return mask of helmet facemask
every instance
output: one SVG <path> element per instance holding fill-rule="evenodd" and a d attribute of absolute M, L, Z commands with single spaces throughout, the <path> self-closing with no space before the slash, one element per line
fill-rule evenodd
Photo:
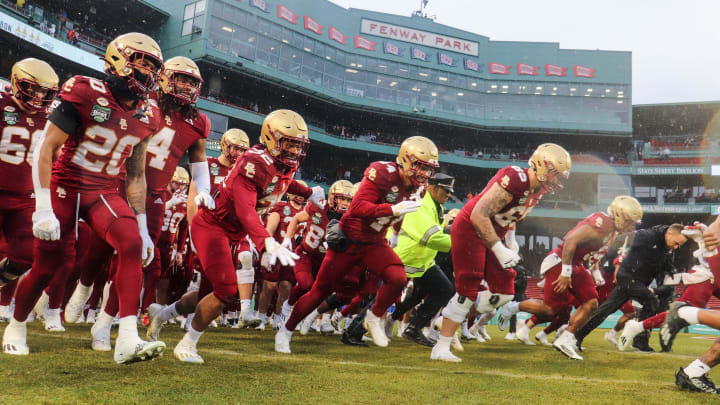
<path fill-rule="evenodd" d="M 200 78 L 181 72 L 167 70 L 163 73 L 167 81 L 167 85 L 164 91 L 168 94 L 174 97 L 175 102 L 179 105 L 195 104 L 200 94 L 201 87 L 203 82 Z"/>
<path fill-rule="evenodd" d="M 29 79 L 15 79 L 17 84 L 17 91 L 14 95 L 17 100 L 28 110 L 40 111 L 46 109 L 54 100 L 58 92 L 58 88 L 50 88 L 44 87 Z"/>
<path fill-rule="evenodd" d="M 438 165 L 416 159 L 412 156 L 405 157 L 411 162 L 410 167 L 406 171 L 406 175 L 412 182 L 413 186 L 417 187 L 422 186 L 427 187 L 429 179 L 434 175 Z"/>
<path fill-rule="evenodd" d="M 331 208 L 340 213 L 346 213 L 349 208 L 352 201 L 352 197 L 346 194 L 335 194 L 332 199 Z"/>
<path fill-rule="evenodd" d="M 538 180 L 541 184 L 542 189 L 547 193 L 553 194 L 565 188 L 561 181 L 568 179 L 569 175 L 560 172 L 554 168 L 551 162 L 544 161 L 545 170 L 541 172 L 537 167 L 535 168 Z"/>
<path fill-rule="evenodd" d="M 144 52 L 127 47 L 124 54 L 129 54 L 127 62 L 122 73 L 118 72 L 120 76 L 124 79 L 130 91 L 138 97 L 145 97 L 150 91 L 154 91 L 159 80 L 159 76 L 162 65 L 162 61 L 155 56 Z"/>
<path fill-rule="evenodd" d="M 286 137 L 279 130 L 272 132 L 276 139 L 281 139 L 276 143 L 280 149 L 280 153 L 278 159 L 283 165 L 293 168 L 299 167 L 300 163 L 304 160 L 309 145 L 309 141 L 303 139 Z"/>

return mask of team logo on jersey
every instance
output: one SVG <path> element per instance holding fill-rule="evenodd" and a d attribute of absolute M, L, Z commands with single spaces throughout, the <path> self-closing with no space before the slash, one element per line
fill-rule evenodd
<path fill-rule="evenodd" d="M 523 197 L 519 199 L 518 202 L 519 205 L 524 205 L 526 203 L 527 199 L 527 197 Z"/>
<path fill-rule="evenodd" d="M 95 104 L 91 110 L 90 115 L 96 122 L 101 123 L 105 122 L 110 118 L 111 112 L 110 108 L 104 107 L 100 105 Z"/>
<path fill-rule="evenodd" d="M 102 97 L 100 97 L 96 99 L 96 103 L 101 106 L 106 107 L 109 105 L 109 101 L 106 99 Z"/>
<path fill-rule="evenodd" d="M 9 125 L 15 125 L 18 121 L 18 113 L 14 112 L 3 112 L 3 121 Z"/>
<path fill-rule="evenodd" d="M 126 130 L 127 128 L 127 123 L 126 119 L 122 118 L 119 121 L 120 128 L 123 130 Z"/>
<path fill-rule="evenodd" d="M 392 186 L 391 189 L 391 191 L 397 193 L 399 190 L 400 189 L 396 186 Z"/>
<path fill-rule="evenodd" d="M 28 126 L 35 126 L 35 124 L 32 118 L 30 117 L 26 117 L 26 122 Z"/>
<path fill-rule="evenodd" d="M 15 107 L 11 106 L 5 106 L 4 109 L 4 111 L 10 112 L 14 112 L 16 111 Z"/>
<path fill-rule="evenodd" d="M 278 181 L 279 180 L 277 176 L 274 176 L 271 182 L 272 183 L 277 183 Z"/>
<path fill-rule="evenodd" d="M 501 181 L 501 185 L 504 189 L 505 188 L 509 185 L 510 180 L 509 176 L 505 175 L 502 179 Z"/>
<path fill-rule="evenodd" d="M 313 224 L 318 225 L 321 223 L 322 219 L 322 217 L 320 213 L 314 213 L 312 217 L 312 220 Z"/>
<path fill-rule="evenodd" d="M 66 190 L 63 190 L 65 189 L 61 187 L 57 187 L 56 192 L 58 196 L 58 198 L 62 198 L 64 199 L 67 195 Z"/>
<path fill-rule="evenodd" d="M 290 207 L 287 207 L 287 206 L 283 208 L 283 215 L 285 216 L 289 216 L 291 215 L 291 211 Z"/>
<path fill-rule="evenodd" d="M 212 165 L 211 163 L 210 171 L 213 176 L 218 176 L 220 172 L 220 168 L 214 163 Z"/>
<path fill-rule="evenodd" d="M 397 199 L 399 195 L 397 192 L 391 191 L 389 192 L 388 192 L 385 198 L 387 202 L 392 203 L 394 203 Z"/>
<path fill-rule="evenodd" d="M 167 126 L 172 126 L 172 120 L 170 116 L 169 115 L 165 115 L 165 121 Z"/>
<path fill-rule="evenodd" d="M 265 190 L 265 195 L 268 195 L 272 193 L 275 189 L 277 185 L 277 183 L 270 183 Z"/>

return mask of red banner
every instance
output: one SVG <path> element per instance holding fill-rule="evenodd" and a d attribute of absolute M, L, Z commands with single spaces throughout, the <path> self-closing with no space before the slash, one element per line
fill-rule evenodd
<path fill-rule="evenodd" d="M 492 74 L 504 74 L 506 75 L 510 73 L 511 66 L 505 65 L 498 63 L 493 62 L 489 62 L 489 72 Z"/>
<path fill-rule="evenodd" d="M 557 65 L 550 64 L 546 64 L 545 67 L 546 75 L 549 76 L 566 76 L 566 71 L 568 69 Z"/>
<path fill-rule="evenodd" d="M 579 65 L 574 65 L 574 73 L 576 77 L 582 77 L 595 78 L 594 74 L 596 70 L 594 69 Z"/>
<path fill-rule="evenodd" d="M 293 24 L 297 24 L 297 18 L 299 17 L 286 7 L 281 4 L 278 4 L 278 18 L 280 18 L 288 21 Z"/>
<path fill-rule="evenodd" d="M 332 26 L 328 27 L 329 38 L 338 42 L 342 44 L 346 44 L 346 39 L 348 38 L 337 29 Z"/>
<path fill-rule="evenodd" d="M 375 51 L 375 45 L 377 45 L 378 44 L 367 39 L 357 35 L 354 38 L 354 44 L 356 48 L 366 49 L 367 50 L 371 51 Z"/>
<path fill-rule="evenodd" d="M 304 16 L 304 25 L 305 29 L 311 30 L 317 34 L 322 35 L 322 32 L 323 26 L 318 23 L 308 16 Z"/>
<path fill-rule="evenodd" d="M 538 71 L 539 67 L 538 67 L 523 63 L 517 63 L 517 69 L 518 75 L 531 75 L 536 76 Z"/>

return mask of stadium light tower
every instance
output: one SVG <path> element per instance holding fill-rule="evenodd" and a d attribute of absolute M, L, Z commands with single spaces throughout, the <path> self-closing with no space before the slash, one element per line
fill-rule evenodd
<path fill-rule="evenodd" d="M 427 17 L 424 12 L 426 7 L 429 2 L 429 0 L 420 0 L 420 9 L 414 12 L 413 14 L 422 17 Z"/>

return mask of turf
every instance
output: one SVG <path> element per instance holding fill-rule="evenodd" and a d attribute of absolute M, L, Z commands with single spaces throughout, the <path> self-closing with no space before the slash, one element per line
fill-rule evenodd
<path fill-rule="evenodd" d="M 114 364 L 111 352 L 100 353 L 90 350 L 89 326 L 71 325 L 65 333 L 48 333 L 36 321 L 29 326 L 30 356 L 0 355 L 0 377 L 4 385 L 0 395 L 0 404 L 77 404 L 183 404 L 336 403 L 340 404 L 525 403 L 529 404 L 708 403 L 716 400 L 711 394 L 681 392 L 674 386 L 674 373 L 707 349 L 713 341 L 699 336 L 679 335 L 672 354 L 619 353 L 602 340 L 603 331 L 596 331 L 585 340 L 585 362 L 570 361 L 550 347 L 526 346 L 516 341 L 505 341 L 495 326 L 488 327 L 493 339 L 486 343 L 466 343 L 462 363 L 452 364 L 429 361 L 429 349 L 395 337 L 388 348 L 356 348 L 343 345 L 337 336 L 294 335 L 291 356 L 273 352 L 274 333 L 270 331 L 212 329 L 202 337 L 199 349 L 206 363 L 198 366 L 180 363 L 173 358 L 171 350 L 182 336 L 180 328 L 172 327 L 163 331 L 162 338 L 169 345 L 164 357 L 152 361 L 123 366 Z M 658 346 L 655 332 L 650 345 Z"/>

